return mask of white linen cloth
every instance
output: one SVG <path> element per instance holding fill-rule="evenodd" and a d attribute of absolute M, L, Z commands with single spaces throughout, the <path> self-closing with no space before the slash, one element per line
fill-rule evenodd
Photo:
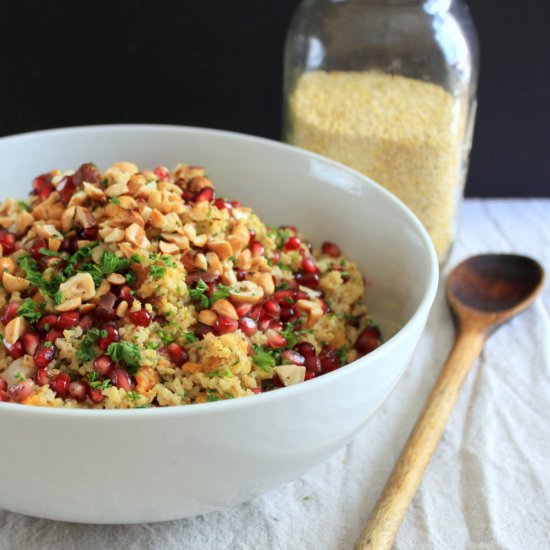
<path fill-rule="evenodd" d="M 395 546 L 396 550 L 502 550 L 550 550 L 550 282 L 532 308 L 497 331 L 489 340 L 476 367 L 469 376 L 446 431 L 402 525 Z M 453 328 L 441 287 L 419 346 L 402 380 L 387 401 L 355 439 L 333 457 L 316 467 L 302 478 L 251 501 L 219 513 L 164 523 L 123 526 L 78 525 L 32 518 L 0 510 L 0 550 L 138 549 L 327 550 L 350 550 L 365 523 L 449 351 L 453 337 Z M 494 199 L 465 201 L 462 211 L 461 229 L 451 257 L 441 276 L 443 280 L 450 269 L 465 257 L 484 252 L 514 252 L 529 255 L 541 262 L 550 275 L 550 199 Z M 86 472 L 73 471 L 60 484 Z"/>

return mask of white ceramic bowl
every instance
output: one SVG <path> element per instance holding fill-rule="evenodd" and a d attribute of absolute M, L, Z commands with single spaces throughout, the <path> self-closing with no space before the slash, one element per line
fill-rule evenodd
<path fill-rule="evenodd" d="M 339 243 L 347 255 L 358 262 L 370 285 L 366 302 L 389 340 L 371 354 L 339 370 L 302 384 L 247 398 L 182 407 L 116 411 L 59 410 L 0 403 L 0 470 L 2 474 L 0 508 L 45 518 L 79 522 L 126 523 L 167 520 L 213 511 L 251 498 L 299 476 L 338 450 L 360 430 L 398 382 L 419 340 L 437 288 L 438 272 L 436 256 L 426 231 L 408 209 L 385 190 L 367 178 L 332 161 L 297 148 L 254 137 L 206 129 L 163 126 L 128 125 L 74 128 L 33 133 L 0 139 L 0 197 L 26 197 L 33 177 L 53 168 L 73 169 L 90 160 L 103 169 L 115 161 L 130 160 L 145 168 L 186 162 L 203 165 L 221 193 L 253 207 L 268 224 L 294 224 L 317 244 L 327 239 Z"/>

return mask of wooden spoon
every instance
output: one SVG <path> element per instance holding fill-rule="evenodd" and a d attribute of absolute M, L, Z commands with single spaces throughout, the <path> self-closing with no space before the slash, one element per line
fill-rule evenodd
<path fill-rule="evenodd" d="M 536 261 L 522 256 L 499 254 L 487 254 L 469 258 L 457 266 L 447 280 L 446 295 L 457 329 L 454 345 L 417 422 L 393 470 L 364 530 L 355 546 L 355 550 L 383 550 L 391 548 L 403 518 L 442 435 L 449 416 L 458 398 L 461 386 L 488 338 L 494 330 L 530 305 L 542 289 L 544 278 L 544 270 Z"/>

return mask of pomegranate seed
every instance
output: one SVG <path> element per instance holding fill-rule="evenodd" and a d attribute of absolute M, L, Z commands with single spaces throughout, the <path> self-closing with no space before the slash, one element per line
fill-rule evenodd
<path fill-rule="evenodd" d="M 258 257 L 263 256 L 265 252 L 265 248 L 264 247 L 260 242 L 256 241 L 255 241 L 250 244 L 250 249 L 252 257 Z"/>
<path fill-rule="evenodd" d="M 300 342 L 294 346 L 294 349 L 299 353 L 305 357 L 315 356 L 316 355 L 315 348 L 313 345 L 308 342 Z"/>
<path fill-rule="evenodd" d="M 318 269 L 316 265 L 314 260 L 310 258 L 304 257 L 302 260 L 301 264 L 301 268 L 303 272 L 308 273 L 318 273 Z"/>
<path fill-rule="evenodd" d="M 60 373 L 51 380 L 49 384 L 51 389 L 55 392 L 58 397 L 64 398 L 68 395 L 69 387 L 71 380 L 70 376 L 65 373 Z"/>
<path fill-rule="evenodd" d="M 322 361 L 326 359 L 333 361 L 337 360 L 336 359 L 336 352 L 335 348 L 329 345 L 324 345 L 321 350 L 319 354 L 319 357 Z"/>
<path fill-rule="evenodd" d="M 40 342 L 35 351 L 34 356 L 34 362 L 37 367 L 46 367 L 53 359 L 55 355 L 55 346 L 50 342 Z"/>
<path fill-rule="evenodd" d="M 87 394 L 88 388 L 88 384 L 81 380 L 76 381 L 72 381 L 69 385 L 68 390 L 69 396 L 77 401 L 81 402 L 85 400 Z"/>
<path fill-rule="evenodd" d="M 247 336 L 251 336 L 257 332 L 257 326 L 256 322 L 252 319 L 248 317 L 244 317 L 239 320 L 239 327 L 243 333 Z"/>
<path fill-rule="evenodd" d="M 341 251 L 339 247 L 335 244 L 331 242 L 327 241 L 322 244 L 321 249 L 322 254 L 324 254 L 335 258 L 341 256 Z"/>
<path fill-rule="evenodd" d="M 261 388 L 257 387 L 258 388 L 251 388 L 251 390 L 254 394 L 258 394 L 262 393 L 262 392 Z"/>
<path fill-rule="evenodd" d="M 271 328 L 274 330 L 279 331 L 283 329 L 283 324 L 280 322 L 273 320 L 272 321 L 270 327 Z"/>
<path fill-rule="evenodd" d="M 78 324 L 79 327 L 85 332 L 93 327 L 93 319 L 91 315 L 84 315 L 80 320 Z"/>
<path fill-rule="evenodd" d="M 93 365 L 95 371 L 99 374 L 103 376 L 110 376 L 115 367 L 114 361 L 108 356 L 103 354 L 97 357 L 94 361 Z"/>
<path fill-rule="evenodd" d="M 214 201 L 214 206 L 220 210 L 225 209 L 231 212 L 233 207 L 231 203 L 226 201 L 225 199 L 219 198 Z"/>
<path fill-rule="evenodd" d="M 35 383 L 40 386 L 44 386 L 49 384 L 50 380 L 50 374 L 47 368 L 43 367 L 38 369 L 35 375 Z"/>
<path fill-rule="evenodd" d="M 20 304 L 17 302 L 11 302 L 6 305 L 4 309 L 0 321 L 6 326 L 10 321 L 16 317 L 18 309 Z"/>
<path fill-rule="evenodd" d="M 53 175 L 49 173 L 47 174 L 43 174 L 34 178 L 33 182 L 32 183 L 33 190 L 37 192 L 43 187 L 48 184 L 51 184 L 52 176 Z"/>
<path fill-rule="evenodd" d="M 17 359 L 23 356 L 25 353 L 23 342 L 20 337 L 14 344 L 9 344 L 4 338 L 3 344 L 6 349 L 10 355 L 13 359 Z"/>
<path fill-rule="evenodd" d="M 295 292 L 292 290 L 279 290 L 274 293 L 274 297 L 280 305 L 285 305 L 294 304 L 294 296 Z"/>
<path fill-rule="evenodd" d="M 255 230 L 251 229 L 249 229 L 249 233 L 250 239 L 251 242 L 255 240 L 256 233 Z"/>
<path fill-rule="evenodd" d="M 314 372 L 306 370 L 304 377 L 305 382 L 306 381 L 316 377 L 316 375 Z"/>
<path fill-rule="evenodd" d="M 233 200 L 229 202 L 231 204 L 233 208 L 240 208 L 242 206 L 240 202 L 235 200 Z"/>
<path fill-rule="evenodd" d="M 320 279 L 318 273 L 300 273 L 295 274 L 295 277 L 299 284 L 305 286 L 314 290 L 318 290 Z"/>
<path fill-rule="evenodd" d="M 48 249 L 48 245 L 47 242 L 43 239 L 35 239 L 32 244 L 30 248 L 30 253 L 33 258 L 37 261 L 40 261 L 44 256 L 41 252 L 40 254 L 40 249 L 44 248 Z"/>
<path fill-rule="evenodd" d="M 21 338 L 24 347 L 27 354 L 33 356 L 40 341 L 38 334 L 31 332 L 26 332 Z"/>
<path fill-rule="evenodd" d="M 272 327 L 274 320 L 271 318 L 266 316 L 262 316 L 257 323 L 258 327 L 260 331 L 264 332 Z"/>
<path fill-rule="evenodd" d="M 117 368 L 111 373 L 110 378 L 113 386 L 118 388 L 123 389 L 128 392 L 132 390 L 133 384 L 129 375 L 125 369 L 121 368 Z"/>
<path fill-rule="evenodd" d="M 44 316 L 38 321 L 37 328 L 41 331 L 49 331 L 50 329 L 51 328 L 56 326 L 58 316 L 53 314 L 49 314 Z"/>
<path fill-rule="evenodd" d="M 93 315 L 97 320 L 105 322 L 113 320 L 117 317 L 115 312 L 114 305 L 117 299 L 114 293 L 110 292 L 101 297 L 97 306 L 93 311 Z"/>
<path fill-rule="evenodd" d="M 291 307 L 282 307 L 280 313 L 280 317 L 281 321 L 287 322 L 291 320 L 296 314 L 296 311 Z"/>
<path fill-rule="evenodd" d="M 0 391 L 6 391 L 8 386 L 8 385 L 5 379 L 1 377 L 0 378 Z"/>
<path fill-rule="evenodd" d="M 80 186 L 83 182 L 96 183 L 96 184 L 101 182 L 101 175 L 99 171 L 96 166 L 92 163 L 83 163 L 77 170 L 72 177 L 74 185 Z"/>
<path fill-rule="evenodd" d="M 277 301 L 273 299 L 269 299 L 265 301 L 263 305 L 263 309 L 264 313 L 270 316 L 275 318 L 278 317 L 281 311 L 281 307 L 277 302 Z"/>
<path fill-rule="evenodd" d="M 212 332 L 212 327 L 209 326 L 202 323 L 197 323 L 197 324 L 195 328 L 195 334 L 199 339 L 203 339 L 205 335 Z"/>
<path fill-rule="evenodd" d="M 100 335 L 98 339 L 98 345 L 101 350 L 105 351 L 111 343 L 120 341 L 119 331 L 114 323 L 108 323 L 102 326 L 100 331 Z"/>
<path fill-rule="evenodd" d="M 300 366 L 304 365 L 305 361 L 304 356 L 293 350 L 286 350 L 282 352 L 281 357 L 285 361 Z"/>
<path fill-rule="evenodd" d="M 173 342 L 167 345 L 167 350 L 170 358 L 173 363 L 180 367 L 188 361 L 188 355 L 185 349 L 178 344 Z"/>
<path fill-rule="evenodd" d="M 197 203 L 203 201 L 211 201 L 214 197 L 214 189 L 211 187 L 206 187 L 196 194 L 193 200 Z"/>
<path fill-rule="evenodd" d="M 169 171 L 164 167 L 157 167 L 153 172 L 157 177 L 159 181 L 169 181 L 170 177 Z"/>
<path fill-rule="evenodd" d="M 375 326 L 369 326 L 364 329 L 360 334 L 357 339 L 355 345 L 355 349 L 362 355 L 368 354 L 381 345 L 381 334 L 379 329 Z"/>
<path fill-rule="evenodd" d="M 150 325 L 152 318 L 151 314 L 147 310 L 143 309 L 142 310 L 131 312 L 128 315 L 131 322 L 136 326 L 147 327 Z"/>
<path fill-rule="evenodd" d="M 340 368 L 339 362 L 326 359 L 327 360 L 325 360 L 321 362 L 322 368 L 323 373 L 327 373 L 331 372 Z"/>
<path fill-rule="evenodd" d="M 314 355 L 305 356 L 304 366 L 306 367 L 306 371 L 314 373 L 316 375 L 320 375 L 322 372 L 322 367 L 320 359 Z"/>
<path fill-rule="evenodd" d="M 120 300 L 128 302 L 128 306 L 131 306 L 133 304 L 134 300 L 130 286 L 126 285 L 125 285 L 120 288 L 119 295 Z"/>
<path fill-rule="evenodd" d="M 57 328 L 53 328 L 47 333 L 45 337 L 45 341 L 50 342 L 53 344 L 58 338 L 62 338 L 63 336 L 63 332 L 62 330 Z"/>
<path fill-rule="evenodd" d="M 33 379 L 28 378 L 18 384 L 11 386 L 8 391 L 8 394 L 12 401 L 17 402 L 22 402 L 33 393 L 34 387 L 35 385 Z"/>
<path fill-rule="evenodd" d="M 250 311 L 249 316 L 251 318 L 256 322 L 258 322 L 262 313 L 262 310 L 260 305 L 256 305 L 252 307 Z"/>
<path fill-rule="evenodd" d="M 242 281 L 245 280 L 247 273 L 247 271 L 240 268 L 237 268 L 235 271 L 236 276 L 238 281 Z"/>
<path fill-rule="evenodd" d="M 243 303 L 235 307 L 236 312 L 239 318 L 245 317 L 251 310 L 252 308 L 251 304 Z"/>
<path fill-rule="evenodd" d="M 225 316 L 218 316 L 213 326 L 213 330 L 216 335 L 220 335 L 234 332 L 238 329 L 239 325 L 238 321 Z"/>
<path fill-rule="evenodd" d="M 75 236 L 70 238 L 64 239 L 59 250 L 62 252 L 67 252 L 71 254 L 75 254 L 78 249 L 78 240 Z"/>
<path fill-rule="evenodd" d="M 66 204 L 68 204 L 77 188 L 71 176 L 66 176 L 61 179 L 56 188 L 57 191 L 62 201 Z"/>
<path fill-rule="evenodd" d="M 0 390 L 0 402 L 8 402 L 9 400 L 9 396 L 7 392 L 6 391 Z"/>
<path fill-rule="evenodd" d="M 292 251 L 300 249 L 301 241 L 298 237 L 294 236 L 290 236 L 284 245 L 284 249 L 287 250 Z"/>
<path fill-rule="evenodd" d="M 60 314 L 56 319 L 55 326 L 60 329 L 63 330 L 74 327 L 79 323 L 80 318 L 80 314 L 74 310 L 69 312 L 65 312 Z"/>
<path fill-rule="evenodd" d="M 90 400 L 94 403 L 101 403 L 105 398 L 106 397 L 102 394 L 102 390 L 98 388 L 93 388 L 89 385 L 87 392 L 88 390 L 88 396 Z"/>
<path fill-rule="evenodd" d="M 285 338 L 273 329 L 268 329 L 265 333 L 269 346 L 273 348 L 280 348 L 285 347 L 287 342 Z"/>
<path fill-rule="evenodd" d="M 90 226 L 92 227 L 84 228 L 79 228 L 78 232 L 78 236 L 82 239 L 87 240 L 95 240 L 98 234 L 98 227 L 96 226 Z"/>
<path fill-rule="evenodd" d="M 8 256 L 8 255 L 12 254 L 15 249 L 15 236 L 4 228 L 0 228 L 0 246 L 1 244 L 4 256 Z"/>

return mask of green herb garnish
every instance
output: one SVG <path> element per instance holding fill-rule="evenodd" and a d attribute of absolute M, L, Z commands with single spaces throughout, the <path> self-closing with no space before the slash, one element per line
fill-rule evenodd
<path fill-rule="evenodd" d="M 139 366 L 139 361 L 141 357 L 139 347 L 135 344 L 125 341 L 114 342 L 109 345 L 106 353 L 116 362 L 124 362 L 126 366 L 130 368 L 133 373 Z"/>
<path fill-rule="evenodd" d="M 202 308 L 209 308 L 209 301 L 207 295 L 205 294 L 209 289 L 208 285 L 201 279 L 197 283 L 195 288 L 189 289 L 190 298 L 195 301 L 198 301 Z"/>
<path fill-rule="evenodd" d="M 96 353 L 94 347 L 98 341 L 100 331 L 96 328 L 90 328 L 85 334 L 81 344 L 77 352 L 77 359 L 82 363 L 90 361 L 96 358 Z"/>
<path fill-rule="evenodd" d="M 27 299 L 21 304 L 19 306 L 17 310 L 17 316 L 26 318 L 30 323 L 36 323 L 42 316 L 42 312 L 40 307 L 35 301 L 31 299 Z"/>

